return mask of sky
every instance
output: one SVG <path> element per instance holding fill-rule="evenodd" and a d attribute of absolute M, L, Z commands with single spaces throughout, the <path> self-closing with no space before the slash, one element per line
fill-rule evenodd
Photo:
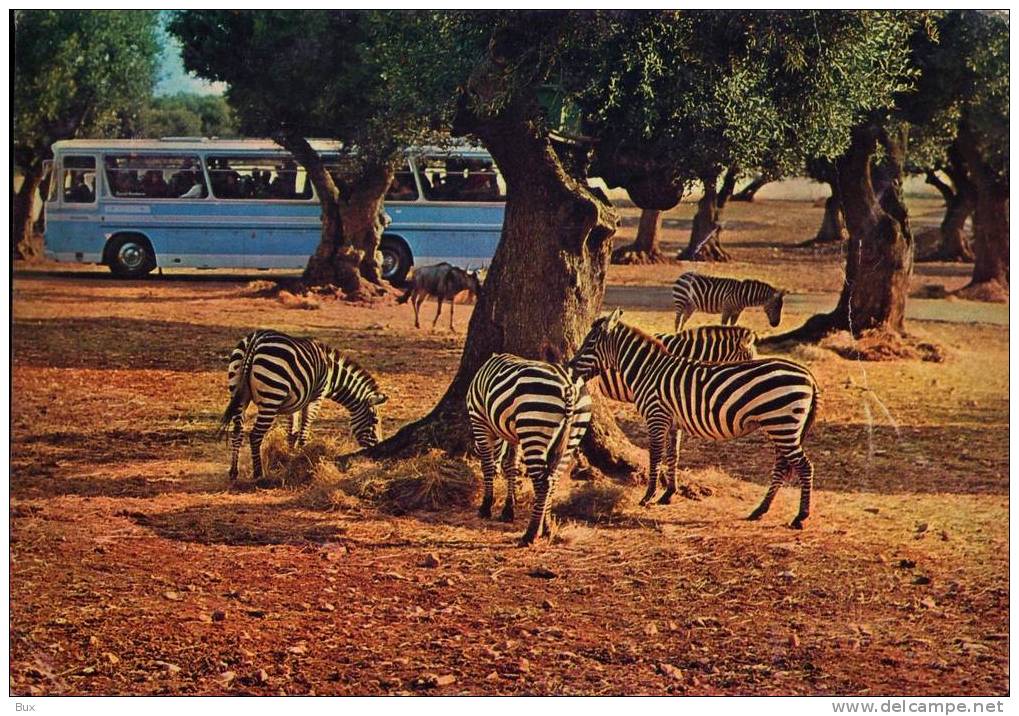
<path fill-rule="evenodd" d="M 155 95 L 170 95 L 179 93 L 212 94 L 223 94 L 226 88 L 224 83 L 212 83 L 193 76 L 185 71 L 182 60 L 180 43 L 168 33 L 163 30 L 162 34 L 163 50 L 160 61 L 159 79 L 155 88 Z M 168 18 L 166 11 L 162 12 L 164 25 Z"/>

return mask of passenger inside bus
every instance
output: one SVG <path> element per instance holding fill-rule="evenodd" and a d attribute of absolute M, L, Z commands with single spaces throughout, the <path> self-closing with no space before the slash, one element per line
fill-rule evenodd
<path fill-rule="evenodd" d="M 417 197 L 417 190 L 412 175 L 408 172 L 400 172 L 395 175 L 392 183 L 385 197 L 387 200 L 396 201 L 404 201 L 415 200 Z"/>
<path fill-rule="evenodd" d="M 86 183 L 85 173 L 81 172 L 73 171 L 69 172 L 71 184 L 65 191 L 64 201 L 70 203 L 92 203 L 95 198 L 94 189 Z"/>
<path fill-rule="evenodd" d="M 142 191 L 145 197 L 150 198 L 167 198 L 169 195 L 168 190 L 169 188 L 164 178 L 161 170 L 149 170 L 145 174 L 141 184 Z"/>

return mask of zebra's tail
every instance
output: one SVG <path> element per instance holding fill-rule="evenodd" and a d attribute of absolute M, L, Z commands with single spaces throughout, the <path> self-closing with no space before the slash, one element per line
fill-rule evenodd
<path fill-rule="evenodd" d="M 236 384 L 229 403 L 220 420 L 216 435 L 217 439 L 224 438 L 232 420 L 249 398 L 248 391 L 248 380 L 254 356 L 254 345 L 256 341 L 253 339 L 248 342 L 239 371 Z"/>
<path fill-rule="evenodd" d="M 810 404 L 801 435 L 801 440 L 807 436 L 815 421 L 816 417 L 817 405 L 819 398 L 819 392 L 815 384 L 814 389 L 814 394 Z"/>
<path fill-rule="evenodd" d="M 572 373 L 567 371 L 567 380 L 564 391 L 564 415 L 560 430 L 549 445 L 546 457 L 546 474 L 549 479 L 553 476 L 568 448 L 574 420 L 577 398 L 577 390 Z"/>
<path fill-rule="evenodd" d="M 408 288 L 404 294 L 397 298 L 397 304 L 405 304 L 410 298 L 414 290 L 414 285 Z"/>

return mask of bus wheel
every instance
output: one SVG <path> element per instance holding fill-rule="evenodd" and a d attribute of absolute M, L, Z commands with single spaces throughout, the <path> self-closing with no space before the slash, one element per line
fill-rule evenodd
<path fill-rule="evenodd" d="M 410 252 L 402 240 L 384 236 L 380 243 L 380 251 L 382 255 L 382 278 L 396 285 L 402 284 L 410 270 L 412 264 L 412 260 Z"/>
<path fill-rule="evenodd" d="M 126 278 L 135 278 L 143 276 L 151 272 L 156 266 L 155 256 L 147 239 L 137 236 L 129 235 L 114 239 L 109 247 L 107 255 L 110 269 L 115 275 Z"/>

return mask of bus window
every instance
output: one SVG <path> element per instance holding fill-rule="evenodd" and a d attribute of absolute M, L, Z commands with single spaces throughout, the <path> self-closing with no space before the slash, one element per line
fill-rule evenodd
<path fill-rule="evenodd" d="M 105 158 L 105 170 L 110 195 L 121 198 L 174 199 L 178 198 L 195 199 L 205 198 L 208 194 L 200 159 L 197 155 L 150 155 L 108 154 Z"/>
<path fill-rule="evenodd" d="M 405 165 L 395 172 L 393 181 L 385 196 L 385 201 L 412 201 L 418 199 L 418 192 L 413 173 L 411 171 L 409 165 Z"/>
<path fill-rule="evenodd" d="M 63 157 L 63 176 L 62 180 L 63 194 L 63 202 L 68 203 L 94 203 L 96 198 L 95 191 L 95 157 L 67 155 Z"/>
<path fill-rule="evenodd" d="M 311 184 L 303 167 L 299 166 L 293 159 L 276 157 L 207 156 L 207 163 L 213 194 L 216 198 L 242 200 L 307 200 L 312 198 Z"/>
<path fill-rule="evenodd" d="M 486 158 L 451 155 L 423 156 L 418 162 L 422 184 L 427 199 L 434 201 L 493 202 L 505 201 L 505 184 L 491 159 Z"/>

